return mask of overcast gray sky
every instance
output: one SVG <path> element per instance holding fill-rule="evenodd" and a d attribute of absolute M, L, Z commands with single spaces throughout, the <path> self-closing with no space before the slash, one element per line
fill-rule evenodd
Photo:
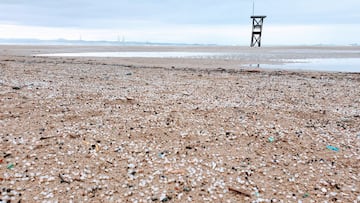
<path fill-rule="evenodd" d="M 173 42 L 194 43 L 249 44 L 251 32 L 251 22 L 249 17 L 252 13 L 253 0 L 133 0 L 129 1 L 119 0 L 19 0 L 0 0 L 0 38 L 29 38 L 52 39 L 64 38 L 69 39 L 100 40 L 118 40 L 119 38 L 132 41 Z M 267 15 L 264 28 L 263 44 L 343 44 L 360 43 L 357 38 L 360 34 L 360 0 L 260 0 L 255 0 L 255 14 Z"/>

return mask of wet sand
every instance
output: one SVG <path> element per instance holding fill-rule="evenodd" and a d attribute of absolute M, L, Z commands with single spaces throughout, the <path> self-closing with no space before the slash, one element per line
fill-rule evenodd
<path fill-rule="evenodd" d="M 271 63 L 271 58 L 294 58 L 302 56 L 343 57 L 357 57 L 357 48 L 348 47 L 322 48 L 295 47 L 290 50 L 303 50 L 289 53 L 285 48 L 266 48 L 257 50 L 245 48 L 225 47 L 189 47 L 181 48 L 195 51 L 240 49 L 249 54 L 242 59 L 234 60 L 187 59 L 103 58 L 39 57 L 33 54 L 92 50 L 101 51 L 138 50 L 140 47 L 52 47 L 0 46 L 0 178 L 1 188 L 0 199 L 27 202 L 55 201 L 122 202 L 296 202 L 351 202 L 360 201 L 359 183 L 360 169 L 360 74 L 348 73 L 277 71 L 246 68 L 246 64 L 255 64 L 261 61 Z M 175 50 L 170 47 L 144 47 L 143 50 Z M 258 51 L 269 57 L 257 59 Z M 283 54 L 273 56 L 275 52 Z"/>

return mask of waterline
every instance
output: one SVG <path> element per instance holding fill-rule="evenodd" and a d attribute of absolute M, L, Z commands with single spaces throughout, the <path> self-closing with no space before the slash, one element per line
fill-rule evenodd
<path fill-rule="evenodd" d="M 256 68 L 273 69 L 295 70 L 318 71 L 345 72 L 360 72 L 360 58 L 315 58 L 293 59 L 282 59 L 281 56 L 269 55 L 265 53 L 229 52 L 187 52 L 157 51 L 159 52 L 151 51 L 146 52 L 132 51 L 127 51 L 123 52 L 91 52 L 69 53 L 40 54 L 35 56 L 60 57 L 111 57 L 134 58 L 184 58 L 203 59 L 228 60 L 236 63 L 239 62 L 240 64 L 245 61 L 254 61 Z M 262 61 L 257 64 L 256 61 Z M 248 65 L 252 68 L 255 66 Z M 266 61 L 270 61 L 267 64 Z"/>

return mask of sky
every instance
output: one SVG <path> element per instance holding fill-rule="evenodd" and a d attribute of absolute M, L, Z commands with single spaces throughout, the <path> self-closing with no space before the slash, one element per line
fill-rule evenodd
<path fill-rule="evenodd" d="M 0 0 L 0 38 L 13 39 L 49 39 L 131 41 L 186 43 L 236 45 L 249 45 L 251 37 L 251 21 L 250 17 L 253 13 L 253 0 L 117 0 Z M 360 40 L 356 37 L 360 36 L 360 0 L 255 0 L 255 15 L 266 15 L 263 30 L 262 45 L 302 45 L 325 44 L 339 45 L 360 44 Z"/>

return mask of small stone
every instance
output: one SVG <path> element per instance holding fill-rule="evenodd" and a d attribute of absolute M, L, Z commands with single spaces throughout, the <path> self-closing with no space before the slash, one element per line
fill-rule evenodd
<path fill-rule="evenodd" d="M 166 198 L 161 199 L 161 202 L 167 202 L 171 200 L 172 198 L 168 196 L 164 197 Z"/>
<path fill-rule="evenodd" d="M 184 187 L 183 190 L 185 192 L 190 192 L 191 190 L 192 189 L 188 187 Z"/>
<path fill-rule="evenodd" d="M 337 192 L 332 192 L 331 191 L 330 196 L 336 196 L 337 194 Z"/>

